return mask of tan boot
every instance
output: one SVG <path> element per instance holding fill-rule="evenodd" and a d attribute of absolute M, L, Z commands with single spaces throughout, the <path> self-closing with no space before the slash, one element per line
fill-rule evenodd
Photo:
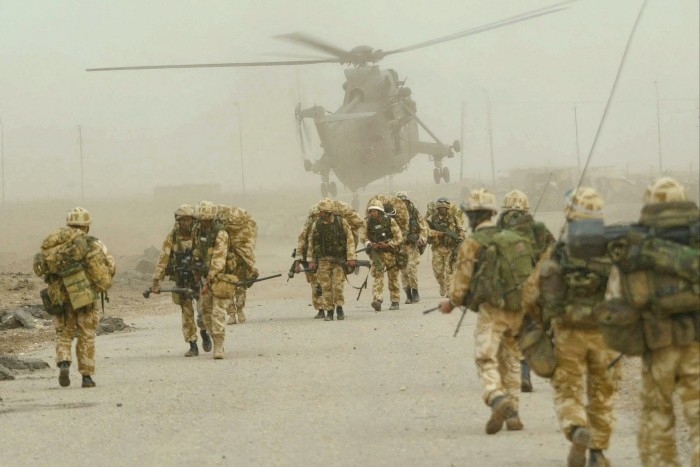
<path fill-rule="evenodd" d="M 233 325 L 237 324 L 236 315 L 235 311 L 234 314 L 233 312 L 229 317 L 228 322 L 227 320 L 227 325 Z"/>
<path fill-rule="evenodd" d="M 513 416 L 506 419 L 506 426 L 509 431 L 517 431 L 521 430 L 525 427 L 524 426 L 517 413 Z"/>
<path fill-rule="evenodd" d="M 246 317 L 242 309 L 237 312 L 237 315 L 238 323 L 241 324 L 245 323 L 246 319 Z"/>
<path fill-rule="evenodd" d="M 502 429 L 505 420 L 518 414 L 517 413 L 515 406 L 512 400 L 506 396 L 497 396 L 491 403 L 492 412 L 491 416 L 486 425 L 485 430 L 487 434 L 494 434 L 498 432 Z"/>
<path fill-rule="evenodd" d="M 573 429 L 571 437 L 571 445 L 567 460 L 567 467 L 586 467 L 586 452 L 591 441 L 591 433 L 587 428 L 578 426 Z"/>
<path fill-rule="evenodd" d="M 214 336 L 213 339 L 214 344 L 213 351 L 213 359 L 224 359 L 224 338 L 221 336 Z"/>

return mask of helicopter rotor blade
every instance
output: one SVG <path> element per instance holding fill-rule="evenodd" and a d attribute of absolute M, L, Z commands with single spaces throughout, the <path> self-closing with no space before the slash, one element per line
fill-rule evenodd
<path fill-rule="evenodd" d="M 303 60 L 280 61 L 244 62 L 216 63 L 200 64 L 184 64 L 162 65 L 132 66 L 91 68 L 86 69 L 87 72 L 110 71 L 149 70 L 156 69 L 178 69 L 201 68 L 247 67 L 283 66 L 298 65 L 310 65 L 324 63 L 339 63 L 339 59 L 333 58 L 325 59 Z"/>
<path fill-rule="evenodd" d="M 312 36 L 302 33 L 297 32 L 293 33 L 285 34 L 273 36 L 278 39 L 293 42 L 318 50 L 322 51 L 335 57 L 342 62 L 347 62 L 352 58 L 352 54 L 350 52 L 328 43 Z"/>
<path fill-rule="evenodd" d="M 385 56 L 410 51 L 442 43 L 477 34 L 509 25 L 543 16 L 549 14 L 559 12 L 569 7 L 567 6 L 577 0 L 568 0 L 566 1 L 521 14 L 480 26 L 439 38 L 419 43 L 412 45 L 383 52 L 381 56 Z"/>

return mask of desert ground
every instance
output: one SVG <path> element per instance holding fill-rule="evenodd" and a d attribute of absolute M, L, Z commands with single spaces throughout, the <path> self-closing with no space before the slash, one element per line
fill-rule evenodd
<path fill-rule="evenodd" d="M 119 272 L 103 315 L 123 318 L 130 329 L 97 337 L 97 388 L 82 390 L 76 364 L 71 369 L 72 386 L 59 388 L 54 364 L 52 327 L 48 321 L 36 320 L 36 329 L 17 328 L 0 331 L 0 354 L 40 359 L 52 365 L 47 370 L 17 371 L 14 380 L 0 381 L 0 415 L 2 440 L 1 465 L 424 465 L 563 466 L 569 445 L 558 430 L 549 382 L 533 376 L 534 393 L 521 395 L 520 413 L 526 429 L 487 436 L 483 428 L 490 412 L 481 399 L 474 361 L 473 329 L 477 316 L 469 311 L 457 337 L 452 336 L 461 313 L 423 315 L 420 311 L 438 304 L 438 286 L 432 275 L 429 250 L 422 256 L 419 274 L 421 304 L 401 305 L 400 310 L 376 313 L 370 308 L 371 288 L 356 301 L 357 291 L 346 286 L 346 321 L 326 322 L 312 319 L 315 313 L 309 302 L 310 289 L 301 275 L 286 281 L 293 246 L 309 207 L 319 199 L 317 195 L 295 193 L 212 200 L 246 207 L 259 222 L 258 268 L 263 275 L 280 272 L 283 277 L 257 284 L 248 292 L 247 323 L 227 327 L 225 360 L 216 361 L 200 350 L 199 357 L 183 358 L 187 346 L 181 337 L 179 309 L 164 295 L 143 299 L 141 291 L 150 284 L 149 277 L 134 270 L 148 247 L 158 247 L 172 225 L 172 212 L 180 203 L 197 199 L 97 201 L 84 203 L 94 216 L 92 233 L 101 238 L 116 256 Z M 65 212 L 77 202 L 48 200 L 4 207 L 0 238 L 0 312 L 39 303 L 40 280 L 31 273 L 31 260 L 44 236 L 63 223 Z M 622 359 L 624 374 L 615 407 L 617 426 L 607 455 L 615 466 L 637 466 L 636 432 L 639 410 L 639 359 Z M 633 220 L 640 205 L 611 205 L 607 209 L 610 220 Z M 551 211 L 536 214 L 556 233 L 562 224 L 561 212 Z M 435 195 L 436 188 L 408 190 L 422 209 Z M 362 283 L 367 270 L 347 278 L 355 287 Z M 681 421 L 678 435 L 685 440 L 687 433 Z M 681 445 L 687 463 L 688 445 Z M 447 194 L 457 199 L 456 186 Z"/>

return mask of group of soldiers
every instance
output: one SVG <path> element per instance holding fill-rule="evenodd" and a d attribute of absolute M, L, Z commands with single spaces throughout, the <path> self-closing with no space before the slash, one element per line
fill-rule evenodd
<path fill-rule="evenodd" d="M 417 267 L 426 244 L 432 245 L 432 268 L 440 288 L 440 311 L 447 314 L 457 307 L 478 312 L 475 328 L 475 361 L 485 404 L 490 408 L 485 433 L 524 429 L 518 410 L 520 392 L 531 390 L 528 362 L 539 375 L 550 379 L 554 394 L 554 405 L 562 433 L 570 443 L 567 466 L 610 466 L 605 456 L 613 429 L 613 404 L 621 373 L 618 363 L 621 355 L 642 355 L 642 411 L 637 443 L 644 466 L 679 465 L 674 430 L 673 394 L 678 395 L 689 427 L 693 465 L 700 465 L 700 295 L 698 206 L 688 200 L 683 185 L 665 176 L 648 187 L 639 222 L 610 240 L 605 235 L 602 197 L 593 188 L 579 187 L 566 194 L 565 225 L 558 239 L 533 217 L 526 194 L 517 190 L 507 193 L 499 210 L 494 195 L 485 189 L 473 190 L 459 209 L 443 197 L 431 204 L 424 218 L 405 192 L 371 198 L 365 219 L 345 203 L 325 198 L 311 208 L 297 242 L 290 276 L 305 271 L 317 319 L 344 320 L 344 284 L 347 274 L 360 267 L 369 267 L 373 280 L 371 308 L 382 311 L 384 275 L 388 277 L 390 310 L 399 309 L 401 275 L 407 304 L 419 302 Z M 150 292 L 172 291 L 173 302 L 181 307 L 183 337 L 190 347 L 184 356 L 198 356 L 198 324 L 204 352 L 213 351 L 213 359 L 224 359 L 226 315 L 230 315 L 229 324 L 245 322 L 246 289 L 259 279 L 255 261 L 256 223 L 245 210 L 202 201 L 198 206 L 182 205 L 175 212 L 175 225 L 165 238 Z M 92 217 L 84 208 L 70 210 L 65 227 L 46 238 L 33 268 L 49 285 L 41 294 L 46 309 L 52 310 L 57 337 L 56 354 L 60 386 L 70 385 L 71 339 L 77 334 L 77 359 L 84 387 L 94 387 L 94 345 L 97 322 L 96 292 L 80 284 L 101 284 L 97 292 L 106 291 L 115 272 L 114 260 L 100 240 L 87 236 Z M 176 289 L 161 289 L 166 274 L 176 283 Z M 581 249 L 595 239 L 604 247 Z M 357 260 L 357 253 L 364 250 L 371 260 Z M 462 211 L 468 219 L 468 230 L 463 226 Z M 197 308 L 201 308 L 201 319 L 195 319 Z"/>

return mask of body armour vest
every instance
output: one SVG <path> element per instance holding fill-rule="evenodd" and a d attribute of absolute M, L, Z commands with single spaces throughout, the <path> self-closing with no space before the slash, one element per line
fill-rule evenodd
<path fill-rule="evenodd" d="M 370 216 L 367 222 L 367 237 L 370 242 L 377 243 L 386 242 L 390 241 L 393 237 L 391 230 L 391 218 L 385 215 L 378 220 L 375 220 Z"/>
<path fill-rule="evenodd" d="M 555 240 L 544 224 L 540 222 L 535 221 L 530 213 L 514 210 L 503 212 L 499 217 L 497 223 L 498 227 L 511 230 L 526 236 L 530 240 L 535 256 L 536 263 L 544 252 Z"/>
<path fill-rule="evenodd" d="M 444 219 L 440 217 L 438 209 L 432 215 L 429 223 L 432 229 L 441 232 L 451 232 L 455 234 L 459 234 L 459 228 L 456 224 L 456 222 L 453 217 L 448 214 Z M 437 240 L 437 245 L 449 248 L 454 248 L 458 243 L 458 241 L 446 235 Z"/>
<path fill-rule="evenodd" d="M 334 215 L 332 222 L 326 223 L 320 218 L 316 221 L 314 235 L 314 258 L 332 257 L 339 259 L 345 259 L 347 255 L 346 247 L 347 243 L 346 235 L 342 225 L 342 217 Z"/>
<path fill-rule="evenodd" d="M 407 236 L 406 240 L 410 243 L 415 244 L 418 240 L 420 236 L 420 230 L 421 230 L 419 222 L 418 211 L 412 202 L 408 201 L 406 205 L 409 215 L 409 220 Z"/>
<path fill-rule="evenodd" d="M 561 318 L 564 325 L 575 328 L 585 328 L 592 329 L 597 327 L 593 311 L 598 304 L 604 301 L 606 288 L 612 265 L 606 258 L 577 259 L 569 256 L 564 243 L 557 243 L 552 256 L 542 267 L 540 284 L 543 322 L 548 326 L 553 318 Z"/>

